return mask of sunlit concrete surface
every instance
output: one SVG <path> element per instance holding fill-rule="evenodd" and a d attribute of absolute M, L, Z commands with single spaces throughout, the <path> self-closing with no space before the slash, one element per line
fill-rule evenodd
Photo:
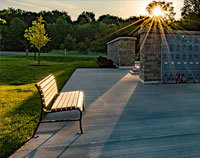
<path fill-rule="evenodd" d="M 163 85 L 155 84 L 144 85 L 138 81 L 139 79 L 138 75 L 130 73 L 128 70 L 110 69 L 77 69 L 73 74 L 70 79 L 64 87 L 62 91 L 79 90 L 85 91 L 85 104 L 86 108 L 83 117 L 83 128 L 84 134 L 76 134 L 80 131 L 79 126 L 79 122 L 68 122 L 41 124 L 37 133 L 39 137 L 33 139 L 11 157 L 35 157 L 39 158 L 62 157 L 76 158 L 117 157 L 124 158 L 128 157 L 133 158 L 157 158 L 170 157 L 181 158 L 200 157 L 200 84 L 167 84 Z M 75 117 L 79 113 L 67 112 L 48 115 L 46 119 L 62 118 L 71 117 Z"/>

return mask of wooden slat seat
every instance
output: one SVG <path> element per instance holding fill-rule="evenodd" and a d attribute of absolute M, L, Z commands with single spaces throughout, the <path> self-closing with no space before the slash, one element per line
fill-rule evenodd
<path fill-rule="evenodd" d="M 79 91 L 62 92 L 58 93 L 57 85 L 56 82 L 55 78 L 51 73 L 50 75 L 46 77 L 42 80 L 36 84 L 36 88 L 37 87 L 41 98 L 42 106 L 41 111 L 41 115 L 39 123 L 45 123 L 49 122 L 68 121 L 80 121 L 80 127 L 81 133 L 83 133 L 82 128 L 81 119 L 82 121 L 82 112 L 84 109 L 84 94 L 83 92 L 78 90 Z M 55 112 L 63 111 L 67 111 L 69 110 L 78 110 L 80 113 L 80 117 L 79 119 L 63 120 L 56 120 L 42 121 L 42 117 L 44 112 L 48 113 Z M 50 110 L 47 110 L 47 107 L 52 103 Z M 39 124 L 38 125 L 33 135 L 34 136 L 39 126 Z"/>
<path fill-rule="evenodd" d="M 83 102 L 84 96 L 82 91 L 73 91 L 71 92 L 61 92 L 54 103 L 51 108 L 51 111 L 58 111 L 69 110 L 76 109 L 82 111 L 83 111 Z"/>

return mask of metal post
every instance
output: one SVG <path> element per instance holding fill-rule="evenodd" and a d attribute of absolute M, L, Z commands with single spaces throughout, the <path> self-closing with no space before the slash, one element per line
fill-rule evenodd
<path fill-rule="evenodd" d="M 82 125 L 82 111 L 80 111 L 80 121 L 79 119 L 80 123 L 80 128 L 81 134 L 83 134 Z"/>
<path fill-rule="evenodd" d="M 26 57 L 28 57 L 28 53 L 29 51 L 30 50 L 26 49 Z"/>
<path fill-rule="evenodd" d="M 65 48 L 64 53 L 66 56 L 66 50 Z"/>

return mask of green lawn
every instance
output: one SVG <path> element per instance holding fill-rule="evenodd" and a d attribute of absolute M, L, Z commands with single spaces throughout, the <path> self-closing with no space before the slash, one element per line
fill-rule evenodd
<path fill-rule="evenodd" d="M 0 157 L 7 157 L 11 154 L 27 141 L 31 136 L 39 120 L 40 112 L 41 105 L 39 95 L 35 86 L 36 81 L 37 82 L 51 73 L 55 75 L 57 82 L 59 91 L 64 85 L 67 81 L 75 69 L 79 67 L 97 67 L 96 60 L 95 58 L 91 58 L 69 57 L 41 57 L 41 66 L 36 66 L 37 62 L 33 60 L 33 57 L 7 57 L 1 56 L 0 59 Z"/>

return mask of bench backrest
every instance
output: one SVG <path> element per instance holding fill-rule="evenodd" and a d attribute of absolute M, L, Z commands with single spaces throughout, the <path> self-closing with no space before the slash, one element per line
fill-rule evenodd
<path fill-rule="evenodd" d="M 55 97 L 58 93 L 57 85 L 56 82 L 55 77 L 51 74 L 36 84 L 36 88 L 37 87 L 40 94 L 41 99 L 42 103 L 42 105 L 45 109 L 49 104 Z"/>

